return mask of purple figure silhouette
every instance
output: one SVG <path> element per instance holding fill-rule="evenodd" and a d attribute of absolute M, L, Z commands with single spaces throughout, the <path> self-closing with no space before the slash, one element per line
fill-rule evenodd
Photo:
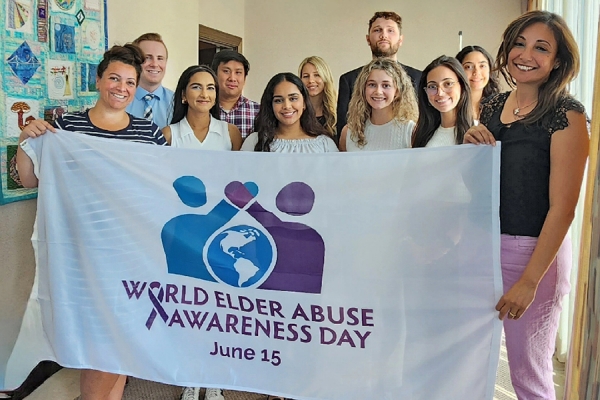
<path fill-rule="evenodd" d="M 319 233 L 312 228 L 301 223 L 283 221 L 271 212 L 263 208 L 258 202 L 254 202 L 246 211 L 263 225 L 274 239 L 277 249 L 277 260 L 272 273 L 259 288 L 273 290 L 312 293 L 321 293 L 321 288 L 324 263 L 325 248 L 323 240 Z M 311 211 L 315 200 L 315 195 L 312 189 L 307 184 L 300 182 L 292 182 L 281 189 L 276 198 L 276 205 L 279 210 L 288 214 L 296 216 L 304 215 Z M 238 205 L 236 201 L 227 195 L 232 203 Z"/>

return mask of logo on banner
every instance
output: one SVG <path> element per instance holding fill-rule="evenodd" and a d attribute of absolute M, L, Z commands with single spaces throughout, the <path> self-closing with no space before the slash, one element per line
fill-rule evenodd
<path fill-rule="evenodd" d="M 258 186 L 253 182 L 240 183 L 234 180 L 225 187 L 223 199 L 211 210 L 205 214 L 186 214 L 175 217 L 166 223 L 161 234 L 169 273 L 187 276 L 240 288 L 249 288 L 310 293 L 321 293 L 325 248 L 323 240 L 319 233 L 309 226 L 298 222 L 283 221 L 274 213 L 266 209 L 255 199 L 258 193 Z M 304 182 L 292 182 L 281 189 L 277 195 L 275 204 L 279 211 L 294 216 L 301 216 L 309 213 L 314 205 L 315 195 L 311 187 Z M 183 176 L 174 181 L 173 186 L 182 202 L 189 207 L 197 208 L 205 205 L 207 201 L 205 184 L 194 176 Z"/>

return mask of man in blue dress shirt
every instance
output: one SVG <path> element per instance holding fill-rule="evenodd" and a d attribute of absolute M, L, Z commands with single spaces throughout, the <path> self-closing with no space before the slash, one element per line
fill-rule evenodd
<path fill-rule="evenodd" d="M 173 92 L 161 85 L 165 74 L 168 56 L 168 51 L 160 35 L 156 33 L 146 33 L 137 38 L 133 43 L 138 45 L 145 54 L 146 60 L 142 67 L 142 72 L 137 90 L 133 101 L 126 109 L 129 113 L 137 117 L 144 118 L 151 120 L 162 129 L 170 123 L 170 116 L 171 104 L 173 97 Z"/>

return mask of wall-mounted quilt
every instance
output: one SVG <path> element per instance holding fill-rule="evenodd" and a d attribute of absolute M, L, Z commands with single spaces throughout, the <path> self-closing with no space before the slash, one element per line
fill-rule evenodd
<path fill-rule="evenodd" d="M 0 58 L 0 72 L 2 79 L 0 87 L 0 205 L 19 200 L 35 197 L 38 190 L 22 188 L 16 166 L 16 152 L 20 131 L 33 119 L 42 118 L 52 122 L 58 116 L 65 112 L 78 111 L 91 107 L 96 101 L 96 68 L 107 46 L 106 0 L 0 0 Z"/>

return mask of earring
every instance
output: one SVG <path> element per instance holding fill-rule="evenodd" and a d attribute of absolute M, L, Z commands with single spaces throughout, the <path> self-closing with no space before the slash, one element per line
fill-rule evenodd
<path fill-rule="evenodd" d="M 186 100 L 184 99 L 182 99 L 182 104 L 186 104 Z"/>

